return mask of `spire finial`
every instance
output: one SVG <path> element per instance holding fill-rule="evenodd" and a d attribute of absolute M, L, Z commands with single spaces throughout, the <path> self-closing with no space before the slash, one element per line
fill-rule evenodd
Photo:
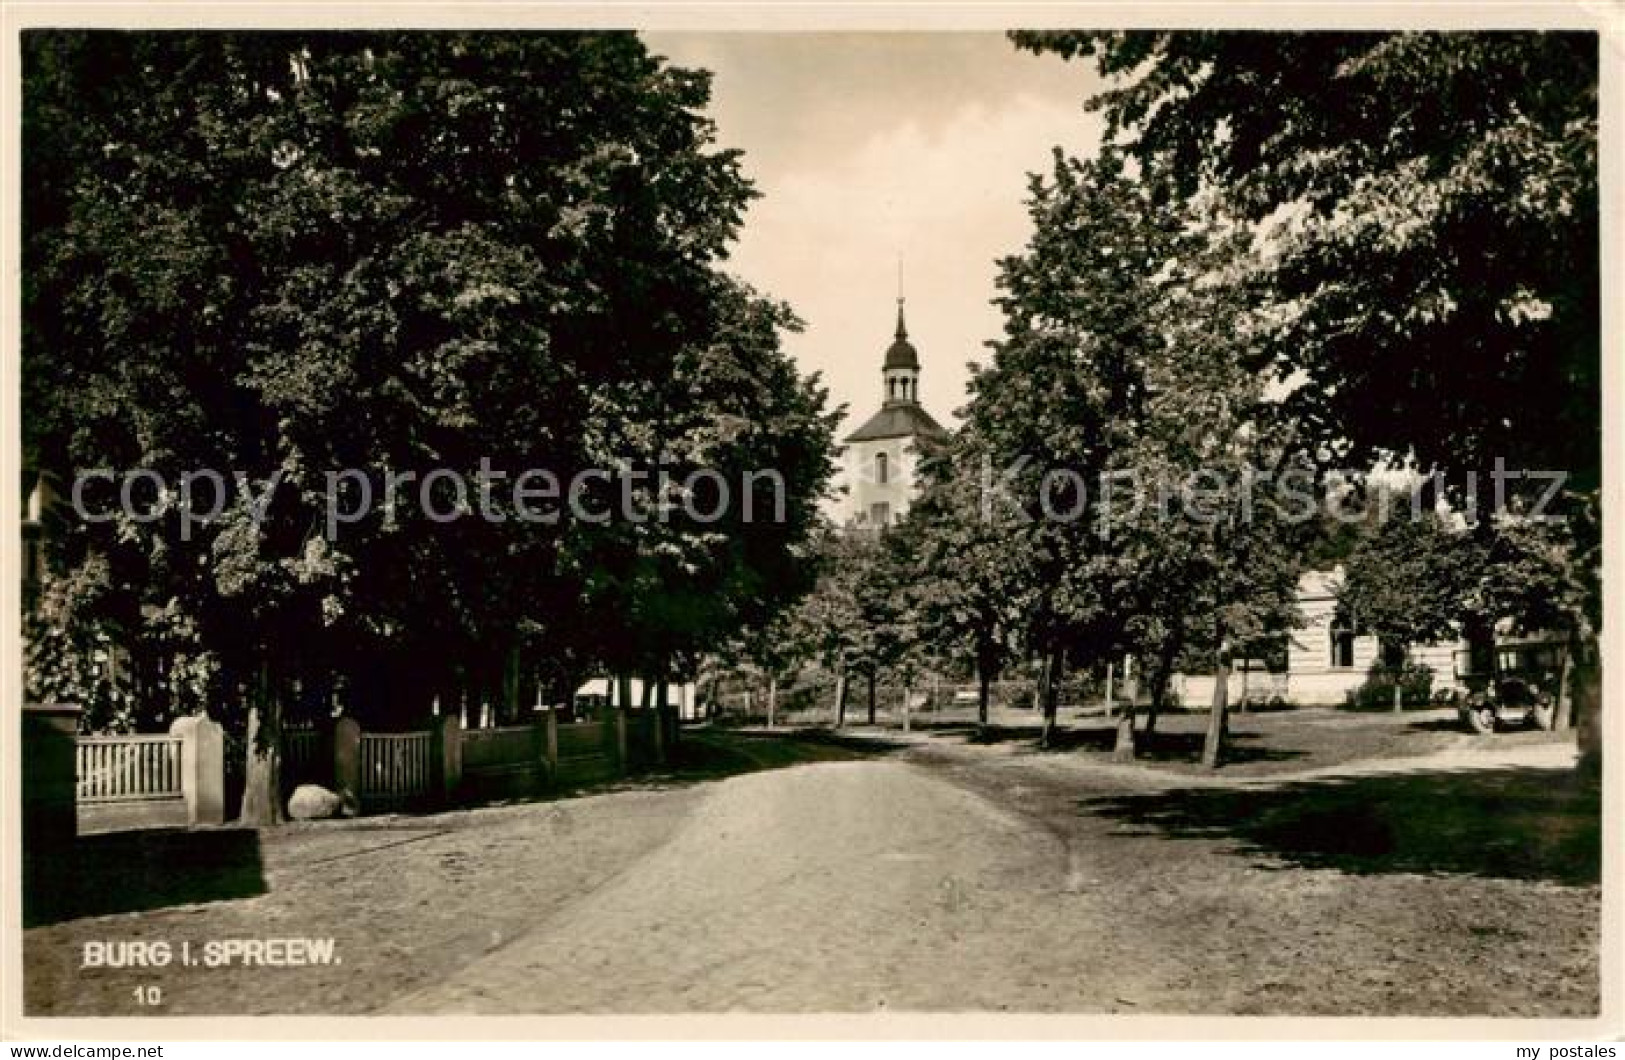
<path fill-rule="evenodd" d="M 896 333 L 897 339 L 905 339 L 907 335 L 904 319 L 904 304 L 905 300 L 903 282 L 903 260 L 900 253 L 898 259 L 898 295 L 897 299 L 898 309 L 898 315 Z"/>

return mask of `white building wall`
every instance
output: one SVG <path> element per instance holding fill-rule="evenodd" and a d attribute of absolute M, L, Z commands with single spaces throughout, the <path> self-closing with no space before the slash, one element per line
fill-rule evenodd
<path fill-rule="evenodd" d="M 1341 576 L 1340 567 L 1330 572 L 1310 572 L 1301 579 L 1298 604 L 1302 625 L 1288 633 L 1287 673 L 1278 675 L 1232 673 L 1228 691 L 1229 702 L 1236 703 L 1244 693 L 1251 700 L 1260 701 L 1275 697 L 1302 706 L 1340 705 L 1367 680 L 1381 653 L 1380 641 L 1372 636 L 1354 636 L 1350 666 L 1339 666 L 1333 652 L 1332 629 L 1336 614 L 1335 587 Z M 1434 670 L 1433 689 L 1460 689 L 1454 675 L 1454 652 L 1463 645 L 1458 641 L 1410 646 L 1410 660 Z M 1212 703 L 1215 676 L 1175 674 L 1170 686 L 1185 707 L 1201 707 Z"/>
<path fill-rule="evenodd" d="M 865 526 L 873 525 L 870 516 L 876 504 L 885 503 L 888 507 L 890 521 L 894 523 L 906 512 L 913 499 L 917 457 L 912 438 L 899 437 L 848 443 L 845 454 L 849 521 Z M 883 483 L 878 480 L 876 456 L 883 453 L 886 457 L 887 481 Z"/>

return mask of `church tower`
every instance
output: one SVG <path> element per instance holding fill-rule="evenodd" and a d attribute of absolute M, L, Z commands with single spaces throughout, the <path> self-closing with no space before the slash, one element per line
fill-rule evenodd
<path fill-rule="evenodd" d="M 881 529 L 902 519 L 916 493 L 917 462 L 922 442 L 927 444 L 945 441 L 948 434 L 919 403 L 920 360 L 917 350 L 907 337 L 903 298 L 899 297 L 894 340 L 886 351 L 882 365 L 882 404 L 878 412 L 845 439 L 849 488 L 847 526 L 856 529 Z"/>
<path fill-rule="evenodd" d="M 904 312 L 904 299 L 899 297 L 894 341 L 887 351 L 883 365 L 883 380 L 885 391 L 885 404 L 918 401 L 917 387 L 920 367 L 917 350 L 908 340 Z"/>

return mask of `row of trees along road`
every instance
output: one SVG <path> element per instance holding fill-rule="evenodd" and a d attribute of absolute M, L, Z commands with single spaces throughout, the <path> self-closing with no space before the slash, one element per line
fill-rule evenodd
<path fill-rule="evenodd" d="M 52 576 L 28 631 L 28 695 L 85 702 L 92 726 L 143 726 L 205 708 L 247 739 L 246 820 L 278 817 L 276 734 L 286 719 L 340 701 L 370 727 L 412 727 L 440 705 L 491 702 L 508 719 L 538 697 L 557 702 L 592 670 L 683 678 L 708 646 L 744 627 L 763 626 L 808 584 L 807 541 L 832 464 L 833 420 L 818 380 L 801 377 L 778 343 L 795 318 L 721 270 L 752 190 L 704 115 L 709 75 L 667 66 L 629 33 L 50 33 L 24 35 L 24 451 L 27 464 L 69 482 L 83 469 L 154 469 L 168 482 L 200 468 L 238 476 L 253 500 L 276 488 L 259 520 L 241 491 L 218 519 L 183 534 L 172 494 L 155 498 L 161 518 L 68 523 L 52 540 Z M 503 474 L 544 467 L 565 481 L 582 468 L 651 467 L 661 455 L 673 480 L 707 466 L 736 484 L 745 470 L 776 468 L 785 480 L 785 518 L 741 521 L 739 499 L 722 521 L 519 522 L 494 491 L 500 521 L 477 517 L 435 523 L 414 503 L 374 509 L 334 537 L 323 532 L 328 470 L 454 471 L 471 480 L 484 457 Z M 590 505 L 611 507 L 609 486 Z"/>
<path fill-rule="evenodd" d="M 1237 513 L 1235 488 L 1248 467 L 1266 476 L 1303 475 L 1321 496 L 1331 472 L 1400 466 L 1443 483 L 1425 498 L 1462 511 L 1495 466 L 1565 473 L 1553 527 L 1520 519 L 1546 482 L 1514 479 L 1506 486 L 1507 517 L 1444 533 L 1443 523 L 1380 529 L 1352 555 L 1344 604 L 1361 613 L 1364 631 L 1402 641 L 1492 628 L 1497 621 L 1568 634 L 1577 649 L 1594 640 L 1600 621 L 1600 428 L 1596 152 L 1597 37 L 1586 34 L 1017 32 L 1017 46 L 1093 62 L 1110 86 L 1087 104 L 1105 116 L 1106 142 L 1091 160 L 1056 156 L 1051 174 L 1032 179 L 1030 244 L 1000 265 L 1005 332 L 974 381 L 961 432 L 928 462 L 926 491 L 887 545 L 847 559 L 862 569 L 830 575 L 800 613 L 801 653 L 844 668 L 902 664 L 917 645 L 973 662 L 982 679 L 981 719 L 987 721 L 987 682 L 1010 662 L 1042 657 L 1045 737 L 1053 723 L 1060 672 L 1131 652 L 1144 662 L 1151 691 L 1150 732 L 1176 660 L 1205 661 L 1219 675 L 1252 638 L 1292 625 L 1294 582 L 1305 557 L 1327 552 L 1326 523 L 1260 497 L 1247 519 L 1160 519 L 1154 507 L 1110 526 L 1043 517 L 1075 510 L 1074 480 L 1093 488 L 1114 469 L 1135 468 L 1143 488 L 1164 485 L 1175 506 Z M 863 584 L 906 586 L 879 597 L 899 631 L 888 647 L 856 632 Z M 1204 759 L 1221 761 L 1227 706 L 1219 679 Z M 984 460 L 1009 495 L 984 506 Z M 1120 728 L 1119 752 L 1133 753 L 1133 717 Z M 1180 489 L 1201 469 L 1200 496 Z"/>

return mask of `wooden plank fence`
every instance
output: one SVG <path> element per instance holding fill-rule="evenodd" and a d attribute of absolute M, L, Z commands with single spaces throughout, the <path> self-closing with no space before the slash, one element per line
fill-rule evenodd
<path fill-rule="evenodd" d="M 558 770 L 562 783 L 569 786 L 599 782 L 617 775 L 621 770 L 624 756 L 618 749 L 620 744 L 617 727 L 624 724 L 618 716 L 611 719 L 560 726 L 557 732 L 557 750 Z"/>
<path fill-rule="evenodd" d="M 353 795 L 362 812 L 392 811 L 496 798 L 520 797 L 601 782 L 621 775 L 629 768 L 662 764 L 666 742 L 653 710 L 629 711 L 608 707 L 594 721 L 562 721 L 570 715 L 557 711 L 539 711 L 530 725 L 464 730 L 456 716 L 439 716 L 431 729 L 402 733 L 363 732 L 356 718 L 342 718 L 328 726 L 284 729 L 282 754 L 285 798 L 301 783 L 314 783 Z"/>
<path fill-rule="evenodd" d="M 547 751 L 545 726 L 511 726 L 501 728 L 465 730 L 461 732 L 461 759 L 464 789 L 473 798 L 509 797 L 537 792 L 551 780 L 551 771 Z"/>

